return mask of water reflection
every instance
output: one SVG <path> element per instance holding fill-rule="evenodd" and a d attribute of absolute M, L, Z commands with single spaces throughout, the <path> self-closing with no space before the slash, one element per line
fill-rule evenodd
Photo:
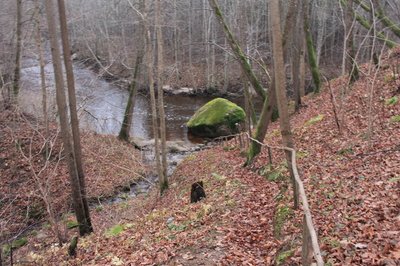
<path fill-rule="evenodd" d="M 80 126 L 84 130 L 94 131 L 101 134 L 118 134 L 121 126 L 124 110 L 128 96 L 128 92 L 108 82 L 99 78 L 95 73 L 80 65 L 74 63 L 74 69 Z M 188 139 L 185 123 L 187 122 L 197 109 L 212 98 L 202 97 L 173 96 L 165 96 L 166 130 L 167 140 L 199 141 L 194 139 Z M 22 88 L 19 99 L 20 105 L 24 111 L 40 117 L 42 114 L 42 110 L 40 82 L 40 69 L 37 65 L 37 61 L 33 59 L 25 59 L 22 71 Z M 131 134 L 135 137 L 146 139 L 152 139 L 151 118 L 151 111 L 148 96 L 138 95 L 136 99 Z M 56 118 L 55 95 L 53 69 L 52 64 L 48 63 L 45 68 L 48 91 L 48 113 L 52 118 Z M 241 98 L 234 101 L 243 106 Z"/>

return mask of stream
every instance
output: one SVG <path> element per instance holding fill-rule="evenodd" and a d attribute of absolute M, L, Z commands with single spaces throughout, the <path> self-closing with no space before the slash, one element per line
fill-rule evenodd
<path fill-rule="evenodd" d="M 108 134 L 117 135 L 120 129 L 125 107 L 128 97 L 128 91 L 121 88 L 100 78 L 97 74 L 80 64 L 75 62 L 74 69 L 78 113 L 81 130 L 86 130 L 102 134 Z M 199 149 L 203 140 L 189 136 L 185 124 L 195 112 L 199 108 L 213 98 L 175 95 L 171 96 L 165 95 L 164 99 L 166 119 L 166 134 L 168 143 L 179 144 L 182 150 L 168 153 L 169 169 L 167 174 L 171 175 L 177 165 L 189 153 Z M 36 58 L 24 58 L 21 73 L 22 88 L 20 93 L 19 102 L 23 111 L 34 115 L 38 117 L 42 117 L 42 98 L 40 86 L 40 69 Z M 150 143 L 152 138 L 151 108 L 148 96 L 138 94 L 136 98 L 131 133 L 132 137 L 141 141 Z M 51 119 L 56 119 L 57 110 L 55 100 L 53 67 L 49 59 L 50 55 L 46 54 L 47 63 L 45 67 L 48 98 L 48 113 Z M 146 192 L 150 189 L 151 185 L 148 181 L 142 180 L 132 186 L 129 194 L 133 196 Z M 144 161 L 149 164 L 154 163 L 154 156 L 150 144 L 142 149 L 146 150 Z M 153 183 L 157 182 L 157 175 L 151 175 L 145 178 Z M 238 98 L 233 100 L 243 106 L 243 99 Z"/>

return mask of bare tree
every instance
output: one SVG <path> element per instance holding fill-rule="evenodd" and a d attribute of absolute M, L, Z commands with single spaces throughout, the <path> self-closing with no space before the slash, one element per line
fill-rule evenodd
<path fill-rule="evenodd" d="M 280 13 L 279 0 L 271 0 L 270 5 L 270 11 L 272 31 L 273 58 L 274 64 L 275 88 L 277 100 L 277 104 L 280 116 L 279 120 L 280 122 L 281 133 L 284 147 L 294 148 L 294 144 L 291 131 L 288 109 L 286 91 L 286 87 L 283 50 L 282 41 L 281 24 Z M 290 151 L 285 151 L 287 159 L 288 167 L 290 171 L 294 193 L 294 204 L 295 208 L 298 208 L 298 190 L 293 171 Z"/>
<path fill-rule="evenodd" d="M 39 62 L 40 72 L 40 78 L 42 97 L 42 112 L 45 130 L 45 148 L 46 158 L 48 155 L 48 145 L 47 140 L 49 136 L 49 124 L 47 110 L 47 92 L 45 72 L 45 64 L 43 52 L 41 32 L 40 15 L 40 4 L 39 0 L 35 0 L 35 10 L 36 32 L 36 43 Z"/>
<path fill-rule="evenodd" d="M 140 67 L 142 63 L 145 52 L 144 49 L 145 44 L 145 40 L 143 40 L 139 43 L 139 47 L 136 53 L 136 57 L 134 69 L 133 78 L 129 87 L 129 93 L 127 105 L 125 109 L 123 120 L 120 131 L 118 136 L 120 140 L 129 141 L 130 135 L 130 131 L 132 124 L 133 114 L 135 103 L 135 99 L 139 83 L 139 76 L 141 69 Z M 140 22 L 138 33 L 139 36 L 144 36 L 144 24 L 145 22 L 141 16 L 139 24 Z M 143 12 L 144 6 L 144 0 L 141 0 L 140 4 L 140 8 L 139 12 Z"/>
<path fill-rule="evenodd" d="M 16 25 L 16 48 L 14 72 L 13 85 L 13 101 L 12 99 L 13 104 L 17 104 L 20 87 L 21 63 L 22 38 L 22 0 L 17 0 L 17 4 Z"/>
<path fill-rule="evenodd" d="M 156 0 L 156 14 L 155 18 L 157 41 L 157 57 L 158 61 L 157 66 L 157 77 L 158 99 L 158 110 L 160 125 L 161 146 L 162 170 L 163 173 L 159 180 L 160 184 L 160 189 L 161 195 L 168 188 L 168 184 L 167 169 L 168 168 L 166 155 L 167 151 L 166 146 L 166 140 L 165 117 L 164 105 L 163 94 L 163 67 L 164 63 L 163 48 L 163 42 L 162 29 L 161 25 L 163 20 L 162 20 L 160 8 L 160 0 Z"/>
<path fill-rule="evenodd" d="M 64 0 L 58 0 L 58 6 L 63 52 L 64 63 L 66 72 L 68 92 L 68 99 L 70 114 L 72 134 L 73 148 L 74 153 L 75 157 L 75 162 L 78 176 L 79 180 L 81 198 L 85 213 L 85 223 L 84 234 L 92 232 L 93 230 L 91 222 L 86 194 L 85 176 L 83 166 L 82 150 L 80 141 L 80 137 L 79 124 L 77 112 L 77 106 L 75 92 L 75 82 L 72 63 L 71 55 L 71 51 L 69 43 L 68 30 L 67 25 L 66 12 Z"/>
<path fill-rule="evenodd" d="M 164 179 L 163 174 L 162 163 L 160 159 L 159 127 L 158 118 L 157 106 L 154 85 L 154 63 L 153 48 L 151 40 L 151 32 L 149 28 L 148 21 L 148 11 L 146 8 L 146 21 L 145 25 L 146 43 L 146 60 L 148 76 L 148 80 L 150 89 L 150 94 L 152 114 L 152 122 L 153 134 L 155 142 L 154 145 L 156 163 L 156 167 L 158 175 L 160 181 Z"/>
<path fill-rule="evenodd" d="M 353 8 L 353 0 L 348 0 L 346 5 L 345 5 L 343 13 L 344 13 L 344 23 L 345 33 L 343 55 L 343 69 L 342 74 L 349 73 L 349 78 L 350 84 L 354 82 L 358 79 L 359 73 L 358 67 L 355 59 L 354 38 L 354 34 L 355 22 Z"/>
<path fill-rule="evenodd" d="M 319 65 L 318 67 L 316 53 L 312 36 L 312 33 L 310 27 L 309 14 L 308 4 L 309 0 L 304 0 L 303 3 L 304 26 L 305 35 L 307 47 L 308 55 L 308 61 L 311 71 L 314 83 L 315 89 L 314 87 L 314 92 L 317 93 L 320 91 L 321 83 L 319 69 Z"/>
<path fill-rule="evenodd" d="M 80 179 L 79 172 L 77 168 L 77 163 L 70 133 L 68 117 L 66 96 L 64 90 L 64 79 L 62 70 L 61 55 L 60 50 L 58 45 L 56 25 L 56 15 L 53 0 L 46 0 L 46 15 L 47 19 L 53 63 L 55 81 L 56 91 L 56 98 L 60 122 L 61 132 L 64 147 L 64 151 L 69 171 L 72 193 L 72 197 L 75 213 L 79 226 L 80 235 L 84 235 L 92 232 L 93 230 L 90 220 L 86 199 L 84 199 L 84 187 L 80 187 L 85 184 Z"/>

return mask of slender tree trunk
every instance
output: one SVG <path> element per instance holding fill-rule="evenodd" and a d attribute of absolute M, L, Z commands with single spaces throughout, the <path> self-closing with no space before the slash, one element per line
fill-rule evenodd
<path fill-rule="evenodd" d="M 309 18 L 308 11 L 308 0 L 304 0 L 303 3 L 304 26 L 308 55 L 308 59 L 315 87 L 314 90 L 315 93 L 319 93 L 321 85 L 319 69 L 319 67 L 317 64 L 316 54 L 312 37 L 312 34 L 310 28 Z"/>
<path fill-rule="evenodd" d="M 68 92 L 68 96 L 71 122 L 73 145 L 73 149 L 75 156 L 75 162 L 80 185 L 80 192 L 85 213 L 85 223 L 79 227 L 81 235 L 90 234 L 93 230 L 88 205 L 86 194 L 85 176 L 83 166 L 82 150 L 80 140 L 79 122 L 77 112 L 77 108 L 75 88 L 75 82 L 72 63 L 70 46 L 69 41 L 65 5 L 64 0 L 58 0 L 58 4 L 60 24 L 63 53 L 64 63 L 66 72 Z"/>
<path fill-rule="evenodd" d="M 130 130 L 132 125 L 133 117 L 133 113 L 135 104 L 135 100 L 139 83 L 138 80 L 141 69 L 140 67 L 142 63 L 145 51 L 144 52 L 145 41 L 141 41 L 139 45 L 139 49 L 137 51 L 135 64 L 133 76 L 133 79 L 130 85 L 129 94 L 126 108 L 125 109 L 124 115 L 120 131 L 118 137 L 120 139 L 128 142 L 130 138 Z M 144 26 L 145 21 L 141 21 L 141 25 L 139 25 L 139 29 L 138 36 L 145 37 Z M 140 11 L 144 11 L 144 0 L 141 0 L 140 5 Z"/>
<path fill-rule="evenodd" d="M 195 85 L 193 71 L 193 61 L 192 57 L 193 57 L 192 53 L 193 39 L 192 35 L 193 25 L 192 26 L 193 22 L 193 0 L 189 0 L 189 6 L 190 4 L 189 10 L 190 8 L 189 13 L 188 37 L 189 45 L 188 43 L 189 55 L 189 67 L 192 84 L 192 87 L 196 86 Z"/>
<path fill-rule="evenodd" d="M 118 137 L 120 139 L 128 142 L 130 138 L 130 131 L 132 124 L 134 107 L 135 105 L 135 100 L 137 92 L 139 74 L 140 72 L 140 66 L 142 62 L 143 56 L 143 50 L 141 50 L 137 52 L 137 53 L 134 71 L 133 79 L 130 85 L 128 100 L 127 105 L 125 109 L 124 115 L 120 131 Z"/>
<path fill-rule="evenodd" d="M 61 37 L 62 41 L 64 62 L 66 71 L 68 92 L 69 107 L 70 111 L 72 134 L 73 144 L 73 148 L 75 155 L 76 166 L 79 178 L 81 194 L 85 215 L 85 224 L 81 225 L 80 230 L 81 235 L 89 234 L 93 231 L 87 199 L 84 169 L 83 164 L 82 150 L 80 140 L 79 122 L 77 112 L 77 108 L 75 88 L 75 81 L 74 77 L 68 33 L 65 4 L 64 0 L 58 0 L 59 13 L 61 33 Z"/>
<path fill-rule="evenodd" d="M 166 135 L 165 116 L 163 96 L 163 43 L 163 38 L 161 24 L 162 21 L 160 9 L 160 4 L 161 0 L 156 0 L 156 20 L 157 46 L 157 50 L 158 54 L 157 59 L 158 59 L 157 70 L 157 77 L 158 99 L 158 111 L 160 124 L 161 146 L 162 168 L 163 173 L 159 180 L 160 184 L 160 192 L 162 195 L 167 188 L 168 190 L 168 181 L 167 172 L 168 168 L 166 154 L 167 156 L 166 139 Z"/>
<path fill-rule="evenodd" d="M 306 93 L 305 90 L 305 80 L 306 64 L 305 60 L 306 54 L 306 42 L 303 34 L 302 37 L 300 41 L 301 45 L 300 58 L 299 70 L 300 80 L 299 91 L 300 89 L 300 98 L 304 97 Z M 302 31 L 301 34 L 305 33 L 304 32 L 302 27 Z M 303 12 L 304 12 L 303 8 L 302 11 Z"/>
<path fill-rule="evenodd" d="M 238 43 L 235 39 L 224 19 L 216 0 L 209 0 L 209 4 L 213 9 L 215 14 L 225 33 L 227 39 L 234 53 L 242 68 L 243 73 L 245 74 L 251 84 L 258 94 L 263 98 L 264 104 L 262 114 L 258 122 L 257 127 L 255 138 L 259 141 L 262 142 L 264 139 L 268 124 L 272 117 L 273 109 L 273 105 L 274 97 L 267 97 L 263 87 L 252 70 L 247 58 L 244 54 Z M 259 152 L 261 147 L 256 141 L 252 141 L 250 145 L 247 162 L 246 161 L 245 166 L 251 163 L 253 159 Z"/>
<path fill-rule="evenodd" d="M 264 101 L 262 111 L 256 127 L 256 130 L 254 134 L 253 138 L 259 142 L 251 141 L 249 149 L 247 156 L 247 160 L 245 166 L 249 165 L 254 161 L 255 156 L 259 154 L 261 150 L 261 146 L 258 142 L 263 143 L 265 136 L 275 108 L 276 108 L 276 93 L 273 88 L 275 83 L 273 80 L 272 85 L 267 99 Z"/>
<path fill-rule="evenodd" d="M 176 82 L 179 83 L 180 77 L 180 65 L 178 56 L 180 47 L 179 46 L 179 31 L 178 27 L 177 8 L 177 4 L 176 0 L 173 1 L 174 9 L 174 55 L 175 59 L 176 77 Z"/>
<path fill-rule="evenodd" d="M 215 24 L 213 18 L 214 17 L 210 15 L 209 23 L 210 39 L 211 59 L 210 68 L 211 73 L 211 77 L 210 81 L 211 83 L 211 87 L 214 88 L 216 87 L 215 77 L 216 77 L 215 73 L 216 59 L 215 47 L 216 39 L 216 29 Z"/>
<path fill-rule="evenodd" d="M 344 72 L 349 73 L 350 80 L 350 84 L 354 82 L 358 79 L 359 73 L 358 67 L 355 59 L 354 40 L 353 42 L 354 23 L 353 0 L 348 0 L 347 5 L 343 6 L 344 14 L 345 36 L 344 46 L 343 53 L 344 53 L 343 58 Z"/>
<path fill-rule="evenodd" d="M 304 54 L 302 54 L 303 48 L 304 39 L 303 22 L 303 16 L 302 11 L 303 9 L 301 5 L 298 5 L 298 11 L 296 21 L 296 25 L 295 29 L 293 33 L 294 37 L 294 44 L 292 62 L 293 89 L 294 91 L 295 111 L 298 111 L 301 105 L 301 65 L 302 57 L 304 61 Z"/>
<path fill-rule="evenodd" d="M 275 85 L 275 77 L 272 82 L 268 100 L 264 101 L 261 115 L 256 127 L 255 135 L 253 136 L 258 142 L 252 141 L 249 148 L 247 159 L 245 165 L 248 165 L 252 163 L 256 155 L 260 153 L 261 149 L 261 145 L 258 143 L 261 142 L 261 144 L 264 140 L 269 124 L 272 119 L 277 107 L 276 100 L 276 93 L 274 89 Z M 287 17 L 287 23 L 285 24 L 284 31 L 286 33 L 285 37 L 281 40 L 283 47 L 282 46 L 284 57 L 286 57 L 289 53 L 289 45 L 292 41 L 292 38 L 290 36 L 296 20 L 295 10 L 298 5 L 297 0 L 292 0 Z"/>
<path fill-rule="evenodd" d="M 376 17 L 388 28 L 398 37 L 400 38 L 400 27 L 388 17 L 384 14 L 384 10 L 380 7 L 379 1 L 373 0 L 373 5 L 374 3 L 375 8 L 373 9 L 368 5 L 362 2 L 364 1 L 361 0 L 353 0 L 357 3 L 366 11 L 368 12 L 372 12 L 374 11 Z"/>
<path fill-rule="evenodd" d="M 150 32 L 147 20 L 145 24 L 146 40 L 146 59 L 148 74 L 148 79 L 150 90 L 150 95 L 152 114 L 152 121 L 153 133 L 155 141 L 155 153 L 156 167 L 158 175 L 160 181 L 164 180 L 162 167 L 160 159 L 159 131 L 159 128 L 157 119 L 158 117 L 157 112 L 155 92 L 154 85 L 154 81 L 153 66 L 154 68 L 153 59 L 154 61 L 153 54 L 153 48 L 151 40 L 151 32 Z M 148 16 L 148 12 L 146 9 L 146 16 Z"/>
<path fill-rule="evenodd" d="M 352 10 L 353 15 L 358 23 L 362 26 L 369 31 L 373 28 L 373 25 L 366 19 L 362 16 L 353 11 Z M 383 33 L 378 31 L 374 31 L 375 34 L 377 38 L 390 48 L 393 48 L 398 45 L 397 43 L 392 40 L 388 39 Z M 345 0 L 340 0 L 340 2 L 342 6 L 346 6 L 347 5 L 347 1 Z M 373 15 L 369 8 L 367 7 L 366 7 L 368 12 L 370 12 L 372 16 Z M 356 0 L 356 3 L 359 3 L 359 0 Z M 364 5 L 361 6 L 364 8 Z"/>
<path fill-rule="evenodd" d="M 91 226 L 87 224 L 88 220 L 86 216 L 87 213 L 84 204 L 81 193 L 81 184 L 76 166 L 75 156 L 71 139 L 68 118 L 68 109 L 64 87 L 64 79 L 62 70 L 61 55 L 60 50 L 58 45 L 54 4 L 53 0 L 46 0 L 46 12 L 52 55 L 54 71 L 56 91 L 56 98 L 60 122 L 61 132 L 64 147 L 64 151 L 69 171 L 72 194 L 72 198 L 75 212 L 79 226 L 80 234 L 83 235 L 90 232 Z"/>
<path fill-rule="evenodd" d="M 320 61 L 322 50 L 323 43 L 326 25 L 327 14 L 328 10 L 329 10 L 327 5 L 329 1 L 321 1 L 321 6 L 319 7 L 321 11 L 319 14 L 317 12 L 318 22 L 317 36 L 316 49 L 316 61 L 318 66 L 320 65 Z"/>
<path fill-rule="evenodd" d="M 13 97 L 12 101 L 14 105 L 17 105 L 19 92 L 20 88 L 20 80 L 21 66 L 22 34 L 22 0 L 16 0 L 17 4 L 16 25 L 16 47 L 15 64 L 14 68 L 13 89 Z"/>
<path fill-rule="evenodd" d="M 291 131 L 287 102 L 286 89 L 283 48 L 282 43 L 282 38 L 280 18 L 280 11 L 279 0 L 271 0 L 270 5 L 270 10 L 272 33 L 273 58 L 274 64 L 275 88 L 278 109 L 280 115 L 279 119 L 283 144 L 285 147 L 294 148 L 294 144 Z M 290 151 L 285 151 L 288 165 L 292 181 L 294 193 L 294 204 L 295 208 L 298 208 L 298 190 L 293 171 Z"/>
<path fill-rule="evenodd" d="M 242 74 L 242 81 L 244 85 L 244 91 L 245 103 L 248 107 L 248 111 L 246 111 L 248 117 L 249 125 L 250 129 L 252 124 L 255 125 L 257 124 L 257 117 L 254 106 L 253 102 L 253 98 L 250 92 L 250 87 L 248 83 L 248 80 L 246 79 L 244 74 Z"/>
<path fill-rule="evenodd" d="M 235 39 L 228 26 L 226 23 L 221 11 L 218 5 L 217 0 L 209 0 L 209 3 L 212 8 L 213 9 L 217 19 L 223 28 L 226 37 L 228 41 L 230 46 L 238 60 L 241 66 L 243 71 L 256 91 L 262 98 L 264 101 L 266 98 L 266 93 L 262 85 L 257 78 L 252 70 L 247 58 L 244 54 L 238 43 Z"/>
<path fill-rule="evenodd" d="M 289 0 L 288 12 L 286 16 L 286 22 L 284 28 L 284 32 L 282 41 L 283 43 L 283 48 L 285 55 L 286 53 L 285 59 L 284 57 L 286 63 L 287 62 L 287 58 L 290 54 L 291 53 L 287 52 L 292 43 L 293 38 L 292 35 L 293 30 L 295 27 L 297 15 L 297 12 L 299 8 L 299 4 L 298 1 L 300 0 Z"/>
<path fill-rule="evenodd" d="M 45 74 L 45 65 L 42 45 L 41 30 L 40 20 L 40 16 L 39 12 L 40 12 L 39 0 L 35 0 L 35 10 L 36 30 L 36 34 L 35 36 L 38 55 L 39 59 L 40 75 L 41 84 L 42 100 L 42 108 L 43 118 L 45 129 L 44 138 L 45 136 L 45 155 L 46 161 L 48 158 L 48 147 L 49 131 L 49 127 L 47 109 L 47 90 Z"/>

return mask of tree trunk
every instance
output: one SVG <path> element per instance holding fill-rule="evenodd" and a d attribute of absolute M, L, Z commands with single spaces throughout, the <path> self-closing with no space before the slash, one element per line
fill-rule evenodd
<path fill-rule="evenodd" d="M 308 0 L 304 0 L 303 3 L 304 26 L 305 35 L 308 54 L 308 63 L 309 63 L 313 79 L 315 88 L 314 89 L 314 93 L 319 93 L 321 85 L 320 77 L 319 68 L 317 64 L 316 54 L 313 42 L 312 35 L 310 28 L 309 18 L 308 11 Z"/>
<path fill-rule="evenodd" d="M 85 235 L 93 232 L 93 229 L 90 216 L 86 194 L 85 176 L 84 174 L 82 152 L 80 140 L 79 122 L 77 112 L 77 106 L 75 92 L 75 83 L 72 63 L 70 46 L 69 41 L 65 5 L 64 0 L 58 0 L 59 15 L 64 62 L 66 72 L 68 92 L 68 96 L 71 122 L 73 146 L 73 150 L 75 155 L 75 162 L 80 185 L 80 192 L 85 214 L 85 223 L 80 225 L 80 235 Z"/>
<path fill-rule="evenodd" d="M 373 9 L 368 5 L 363 3 L 362 0 L 355 0 L 365 11 L 370 12 L 374 12 L 371 10 L 374 10 L 375 15 L 383 24 L 393 32 L 396 36 L 400 38 L 400 27 L 395 24 L 391 19 L 384 14 L 384 12 L 379 3 L 379 1 L 374 0 L 373 3 L 376 7 Z"/>
<path fill-rule="evenodd" d="M 120 139 L 128 142 L 130 138 L 130 131 L 132 124 L 134 107 L 135 105 L 135 99 L 139 83 L 138 80 L 141 69 L 140 67 L 142 63 L 144 55 L 144 45 L 145 41 L 143 41 L 139 44 L 139 48 L 137 51 L 135 64 L 133 76 L 133 79 L 130 85 L 129 94 L 127 105 L 125 109 L 124 115 L 120 131 L 118 137 Z M 147 23 L 142 20 L 139 26 L 139 30 L 138 35 L 139 37 L 145 36 L 144 27 L 144 23 Z M 144 11 L 144 0 L 140 1 L 140 11 Z"/>
<path fill-rule="evenodd" d="M 39 0 L 35 0 L 35 9 L 36 31 L 36 43 L 39 60 L 40 74 L 41 85 L 42 99 L 42 109 L 45 131 L 44 135 L 45 139 L 45 155 L 46 161 L 48 158 L 48 151 L 49 127 L 47 111 L 47 91 L 45 73 L 45 65 L 43 52 L 42 45 L 41 31 L 40 18 L 40 11 Z"/>
<path fill-rule="evenodd" d="M 344 72 L 349 73 L 350 80 L 350 84 L 355 82 L 359 76 L 359 72 L 357 64 L 355 60 L 354 39 L 353 33 L 354 31 L 354 19 L 353 4 L 353 0 L 348 0 L 346 5 L 343 7 L 344 11 L 345 38 L 344 43 L 344 50 L 343 48 L 344 57 L 343 55 L 344 61 Z"/>
<path fill-rule="evenodd" d="M 259 154 L 261 150 L 261 145 L 257 142 L 263 143 L 266 133 L 274 111 L 276 107 L 276 94 L 273 88 L 275 83 L 273 80 L 272 85 L 267 99 L 264 101 L 262 111 L 256 127 L 256 130 L 254 134 L 253 138 L 259 142 L 251 141 L 249 149 L 247 156 L 247 160 L 245 166 L 249 165 L 254 161 L 255 156 Z"/>
<path fill-rule="evenodd" d="M 293 85 L 294 95 L 295 107 L 295 111 L 298 111 L 301 105 L 301 61 L 303 57 L 304 59 L 304 54 L 302 53 L 303 49 L 304 38 L 303 23 L 303 16 L 302 11 L 303 9 L 301 5 L 298 5 L 298 11 L 296 21 L 296 27 L 293 33 L 294 37 L 294 44 L 292 62 L 292 69 Z"/>
<path fill-rule="evenodd" d="M 68 117 L 68 113 L 66 97 L 64 89 L 64 79 L 62 71 L 61 55 L 57 39 L 55 12 L 53 0 L 46 0 L 46 11 L 51 49 L 53 62 L 56 91 L 56 98 L 60 122 L 61 132 L 64 147 L 64 151 L 69 171 L 72 194 L 72 198 L 75 212 L 79 226 L 80 234 L 83 235 L 91 231 L 91 225 L 87 222 L 91 220 L 86 218 L 87 213 L 81 193 L 82 191 L 81 184 L 76 166 L 75 156 L 71 139 Z"/>
<path fill-rule="evenodd" d="M 195 85 L 193 71 L 192 48 L 193 44 L 191 43 L 193 42 L 192 38 L 192 34 L 193 26 L 192 27 L 193 21 L 193 0 L 189 0 L 189 6 L 190 4 L 189 11 L 188 36 L 188 42 L 189 42 L 188 46 L 189 52 L 188 50 L 189 58 L 189 67 L 192 84 L 193 88 Z"/>
<path fill-rule="evenodd" d="M 300 35 L 303 37 L 300 40 L 301 49 L 300 54 L 300 62 L 299 67 L 300 83 L 299 87 L 300 93 L 300 97 L 304 97 L 306 93 L 305 88 L 305 79 L 306 65 L 305 58 L 306 52 L 305 54 L 306 48 L 306 43 L 303 33 L 304 35 L 304 31 L 302 27 L 302 31 Z M 304 12 L 304 10 L 301 11 Z"/>
<path fill-rule="evenodd" d="M 217 2 L 217 0 L 209 0 L 210 5 L 214 11 L 216 17 L 220 24 L 223 28 L 225 35 L 233 52 L 237 58 L 241 66 L 243 71 L 258 94 L 262 97 L 263 101 L 266 99 L 266 93 L 264 89 L 252 70 L 247 58 L 244 54 L 238 43 L 235 39 L 228 26 L 225 21 Z"/>
<path fill-rule="evenodd" d="M 382 32 L 378 31 L 374 31 L 376 35 L 377 39 L 381 41 L 390 48 L 393 48 L 397 46 L 398 44 L 392 40 L 388 39 Z M 373 26 L 371 24 L 368 20 L 361 16 L 357 14 L 355 14 L 355 17 L 358 23 L 366 29 L 369 30 L 371 30 Z"/>
<path fill-rule="evenodd" d="M 176 0 L 173 1 L 174 9 L 174 52 L 175 62 L 176 78 L 176 82 L 179 83 L 180 77 L 180 65 L 178 55 L 180 47 L 179 46 L 179 31 L 178 27 L 177 8 L 177 4 Z"/>
<path fill-rule="evenodd" d="M 137 52 L 137 53 L 134 71 L 133 79 L 130 85 L 128 100 L 127 105 L 125 109 L 124 115 L 120 131 L 118 137 L 121 140 L 128 142 L 130 138 L 130 131 L 132 124 L 133 114 L 135 102 L 135 98 L 137 93 L 138 81 L 140 70 L 140 66 L 142 62 L 143 56 L 143 50 L 141 50 Z"/>
<path fill-rule="evenodd" d="M 156 18 L 155 25 L 156 23 L 157 43 L 158 60 L 157 69 L 157 77 L 158 99 L 158 111 L 160 124 L 161 146 L 162 168 L 163 173 L 159 180 L 160 186 L 160 192 L 162 195 L 167 188 L 168 190 L 168 181 L 167 172 L 168 168 L 166 154 L 167 154 L 166 141 L 165 115 L 164 109 L 163 92 L 163 41 L 162 30 L 161 25 L 162 21 L 160 9 L 160 0 L 156 0 Z"/>
<path fill-rule="evenodd" d="M 326 25 L 327 11 L 329 10 L 327 7 L 328 1 L 321 1 L 319 9 L 322 11 L 318 14 L 317 12 L 318 22 L 317 36 L 316 47 L 316 61 L 318 66 L 320 65 L 320 61 L 322 50 Z"/>
<path fill-rule="evenodd" d="M 151 33 L 149 29 L 148 20 L 145 24 L 146 40 L 146 59 L 148 74 L 148 79 L 150 91 L 151 106 L 152 112 L 152 123 L 153 133 L 155 141 L 155 153 L 156 167 L 159 179 L 159 180 L 163 180 L 163 172 L 160 157 L 159 133 L 159 128 L 157 119 L 158 117 L 157 112 L 155 92 L 154 86 L 153 61 L 154 60 L 153 55 L 153 49 L 151 39 Z M 146 10 L 146 16 L 148 16 L 148 10 Z"/>
<path fill-rule="evenodd" d="M 16 47 L 15 64 L 14 68 L 13 89 L 13 95 L 12 104 L 17 105 L 20 86 L 21 61 L 22 39 L 22 0 L 16 0 L 17 4 L 16 25 Z"/>
<path fill-rule="evenodd" d="M 275 89 L 278 109 L 280 116 L 279 120 L 283 144 L 285 147 L 294 148 L 294 144 L 291 131 L 288 109 L 286 92 L 286 88 L 284 62 L 281 27 L 279 0 L 271 0 L 270 5 L 270 10 L 272 33 L 273 63 L 274 63 Z M 294 193 L 294 204 L 295 208 L 298 208 L 298 190 L 295 179 L 292 166 L 291 153 L 290 151 L 285 151 L 289 170 L 291 175 L 292 182 Z"/>

